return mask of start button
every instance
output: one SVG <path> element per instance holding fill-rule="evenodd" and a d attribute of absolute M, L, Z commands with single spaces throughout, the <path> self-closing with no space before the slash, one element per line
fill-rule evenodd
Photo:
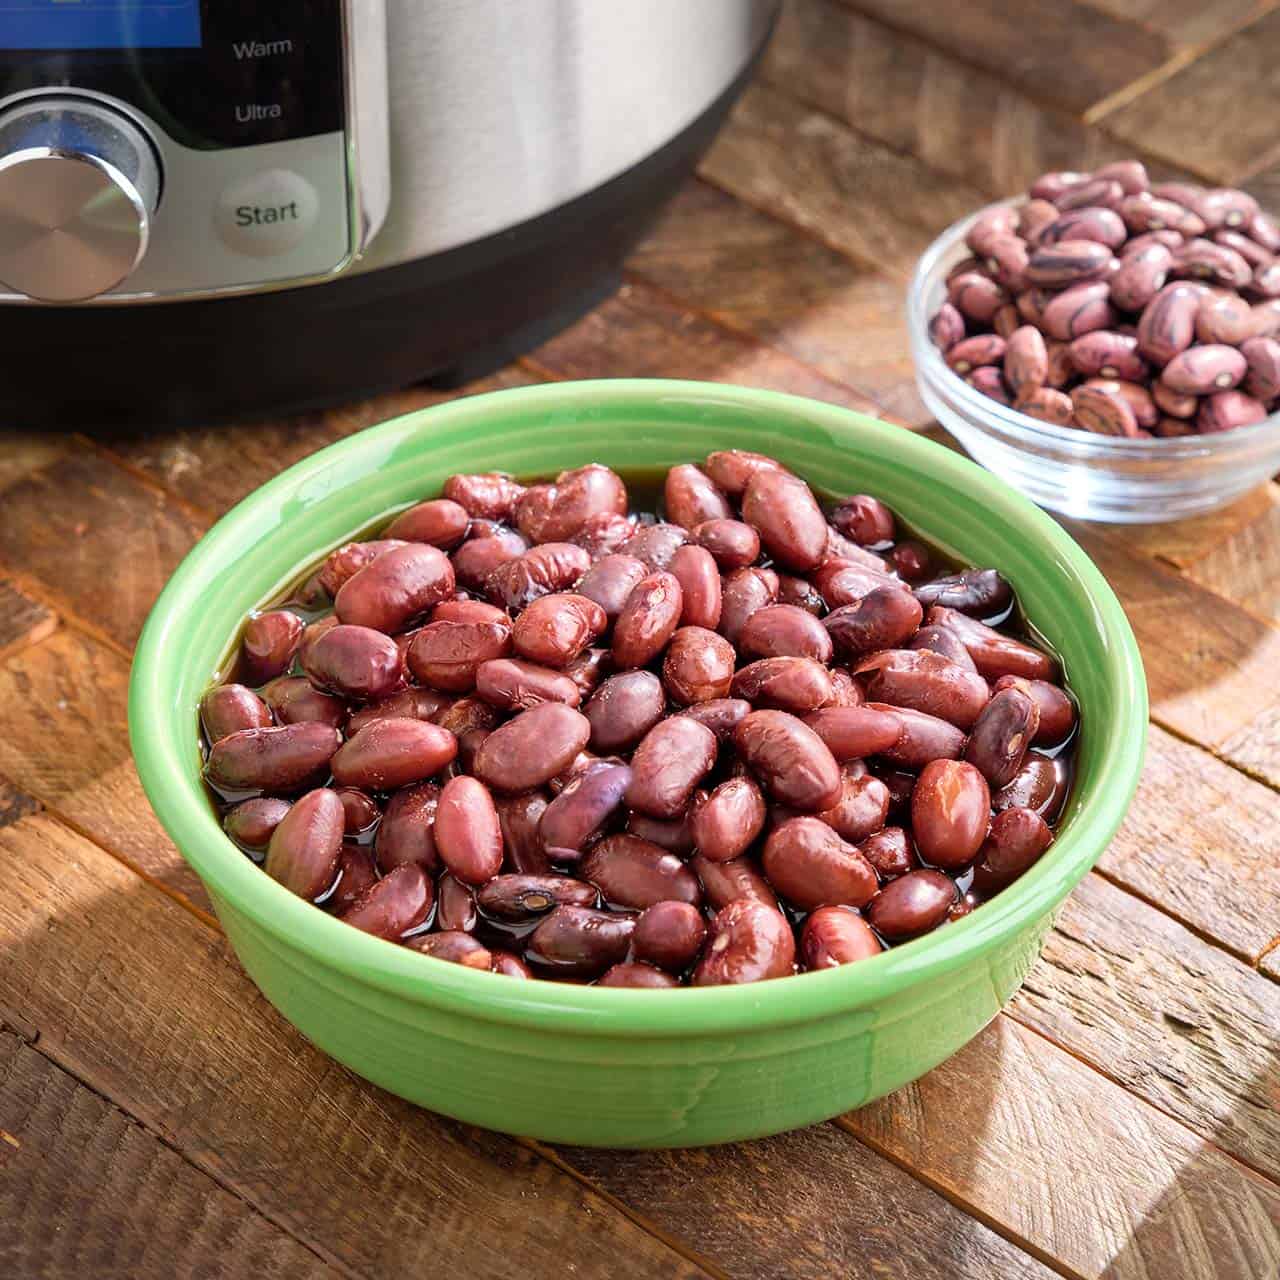
<path fill-rule="evenodd" d="M 254 257 L 268 257 L 288 252 L 301 242 L 315 222 L 318 214 L 318 199 L 314 187 L 297 173 L 283 169 L 271 169 L 234 184 L 220 195 L 215 213 L 215 223 L 221 239 L 232 251 Z"/>

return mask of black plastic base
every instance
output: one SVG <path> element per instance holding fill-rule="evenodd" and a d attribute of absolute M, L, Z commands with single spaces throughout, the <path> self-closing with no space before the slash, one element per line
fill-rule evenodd
<path fill-rule="evenodd" d="M 0 348 L 5 354 L 0 382 L 0 421 L 9 427 L 79 430 L 201 423 L 312 408 L 428 379 L 454 387 L 499 367 L 571 323 L 617 287 L 620 264 L 709 144 L 750 74 L 750 66 L 693 124 L 633 168 L 554 211 L 485 239 L 432 257 L 307 288 L 210 301 L 113 307 L 45 308 L 0 306 Z"/>

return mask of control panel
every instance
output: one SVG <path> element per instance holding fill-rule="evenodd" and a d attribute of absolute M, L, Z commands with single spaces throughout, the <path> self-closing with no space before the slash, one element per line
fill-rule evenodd
<path fill-rule="evenodd" d="M 0 0 L 0 300 L 55 303 L 144 301 L 207 296 L 315 282 L 342 271 L 374 236 L 387 210 L 388 172 L 385 0 Z"/>

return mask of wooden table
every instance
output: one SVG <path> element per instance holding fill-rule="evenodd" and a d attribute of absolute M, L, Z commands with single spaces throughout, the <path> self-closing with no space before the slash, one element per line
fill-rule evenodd
<path fill-rule="evenodd" d="M 384 417 L 443 398 L 421 387 L 322 413 L 233 427 L 114 439 L 7 434 L 0 445 L 0 1276 L 13 1277 L 571 1276 L 1234 1277 L 1277 1277 L 1280 1259 L 1280 490 L 1272 484 L 1212 518 L 1127 531 L 1072 526 L 1121 595 L 1143 648 L 1153 697 L 1147 770 L 1127 825 L 1063 910 L 1043 957 L 1008 1010 L 951 1061 L 882 1102 L 805 1131 L 732 1148 L 645 1154 L 559 1149 L 470 1129 L 382 1094 L 313 1049 L 268 1006 L 235 964 L 199 884 L 151 817 L 128 754 L 124 703 L 131 649 L 152 599 L 182 555 L 223 510 L 289 462 Z M 630 262 L 623 291 L 567 332 L 470 392 L 540 380 L 628 374 L 694 377 L 784 388 L 928 428 L 913 387 L 901 321 L 904 277 L 918 251 L 953 217 L 1051 167 L 1080 168 L 1137 151 L 1158 171 L 1242 184 L 1280 205 L 1280 4 L 1275 0 L 1034 0 L 937 5 L 926 0 L 796 0 L 758 78 L 700 170 Z"/>

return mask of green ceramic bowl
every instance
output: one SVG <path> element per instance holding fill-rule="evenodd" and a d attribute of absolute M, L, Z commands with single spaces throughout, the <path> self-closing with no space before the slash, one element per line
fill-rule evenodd
<path fill-rule="evenodd" d="M 242 964 L 270 1001 L 313 1042 L 369 1080 L 424 1106 L 481 1126 L 566 1143 L 623 1146 L 695 1145 L 764 1135 L 818 1121 L 897 1089 L 956 1051 L 994 1017 L 1033 964 L 1055 909 L 1101 854 L 1130 804 L 1142 765 L 1147 715 L 1142 664 L 1121 607 L 1092 562 L 1051 519 L 975 464 L 909 432 L 819 402 L 726 386 L 661 380 L 544 385 L 472 398 L 396 419 L 331 446 L 289 469 L 233 509 L 191 552 L 159 598 L 138 645 L 129 700 L 132 744 L 143 785 L 163 825 L 204 882 Z M 1014 585 L 1029 617 L 1062 657 L 1083 711 L 1078 776 L 1055 846 L 1027 875 L 968 918 L 854 966 L 740 987 L 650 991 L 519 981 L 438 961 L 360 933 L 290 894 L 245 858 L 224 836 L 198 775 L 197 703 L 244 615 L 317 557 L 392 508 L 435 493 L 450 473 L 494 469 L 535 476 L 596 460 L 620 469 L 663 468 L 729 446 L 768 452 L 824 490 L 874 492 L 961 559 L 1000 567 Z"/>

